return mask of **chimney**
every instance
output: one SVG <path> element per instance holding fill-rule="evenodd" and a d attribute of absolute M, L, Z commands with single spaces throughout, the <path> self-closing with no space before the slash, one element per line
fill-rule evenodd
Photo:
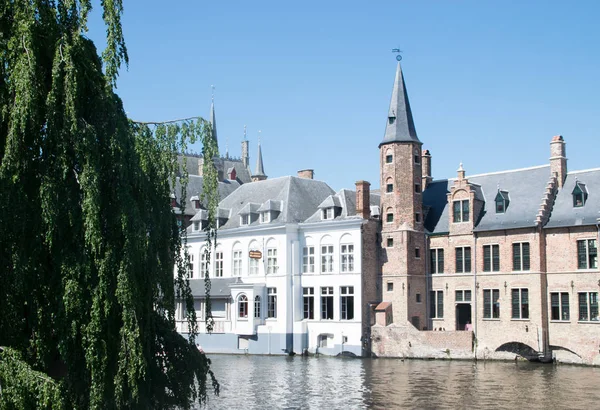
<path fill-rule="evenodd" d="M 553 137 L 550 144 L 551 152 L 550 162 L 551 170 L 552 175 L 556 176 L 557 180 L 557 184 L 559 188 L 562 188 L 566 178 L 567 170 L 566 145 L 562 136 L 558 135 Z"/>
<path fill-rule="evenodd" d="M 303 170 L 299 170 L 296 175 L 300 178 L 309 179 L 313 179 L 314 175 L 314 170 L 312 169 L 307 169 Z"/>
<path fill-rule="evenodd" d="M 355 183 L 356 187 L 356 214 L 364 219 L 370 219 L 370 183 L 362 180 Z"/>
<path fill-rule="evenodd" d="M 465 170 L 464 170 L 462 162 L 461 162 L 458 169 L 457 170 L 457 176 L 459 181 L 461 181 L 465 179 Z"/>
<path fill-rule="evenodd" d="M 423 150 L 421 155 L 422 177 L 422 190 L 424 191 L 427 187 L 432 181 L 431 164 L 431 156 L 429 150 Z"/>

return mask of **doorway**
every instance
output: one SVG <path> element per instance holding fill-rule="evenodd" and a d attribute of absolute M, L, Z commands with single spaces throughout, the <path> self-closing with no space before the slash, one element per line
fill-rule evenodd
<path fill-rule="evenodd" d="M 471 303 L 456 303 L 456 330 L 465 330 L 466 323 L 472 323 L 471 318 Z"/>

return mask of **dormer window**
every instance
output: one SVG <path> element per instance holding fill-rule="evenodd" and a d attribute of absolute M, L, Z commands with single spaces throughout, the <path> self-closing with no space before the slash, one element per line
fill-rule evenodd
<path fill-rule="evenodd" d="M 194 221 L 193 224 L 193 230 L 195 231 L 199 231 L 200 229 L 200 221 Z"/>
<path fill-rule="evenodd" d="M 194 209 L 199 209 L 201 208 L 200 203 L 201 203 L 199 197 L 195 195 L 190 198 L 191 203 L 192 202 Z"/>
<path fill-rule="evenodd" d="M 246 215 L 240 215 L 240 225 L 246 226 L 244 225 L 249 225 L 250 221 L 250 215 L 248 214 L 244 214 Z"/>
<path fill-rule="evenodd" d="M 329 207 L 331 208 L 326 208 L 322 209 L 322 218 L 323 220 L 334 219 L 334 211 L 333 207 Z"/>
<path fill-rule="evenodd" d="M 260 213 L 260 223 L 269 223 L 271 219 L 271 215 L 269 211 L 265 211 Z"/>
<path fill-rule="evenodd" d="M 587 190 L 585 184 L 584 184 L 580 182 L 576 182 L 575 186 L 572 192 L 573 200 L 573 207 L 582 207 L 584 206 L 587 199 Z"/>
<path fill-rule="evenodd" d="M 509 200 L 508 192 L 504 191 L 498 190 L 495 200 L 496 213 L 505 213 L 510 201 Z"/>
<path fill-rule="evenodd" d="M 396 117 L 388 117 L 388 121 L 390 125 L 393 125 L 396 119 Z"/>

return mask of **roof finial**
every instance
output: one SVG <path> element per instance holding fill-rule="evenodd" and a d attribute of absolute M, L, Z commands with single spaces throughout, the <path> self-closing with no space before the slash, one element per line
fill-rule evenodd
<path fill-rule="evenodd" d="M 460 168 L 456 171 L 464 171 L 463 164 L 464 163 L 460 162 L 459 167 Z"/>
<path fill-rule="evenodd" d="M 247 139 L 247 127 L 248 126 L 244 125 L 244 141 L 248 140 Z"/>
<path fill-rule="evenodd" d="M 211 85 L 211 102 L 214 102 L 214 96 L 215 86 L 213 85 Z"/>
<path fill-rule="evenodd" d="M 260 140 L 261 132 L 263 131 L 259 130 L 258 133 L 258 143 L 260 146 Z"/>
<path fill-rule="evenodd" d="M 395 48 L 391 50 L 393 51 L 392 52 L 397 54 L 396 57 L 397 61 L 401 61 L 402 60 L 402 56 L 399 54 L 403 51 L 398 48 Z"/>

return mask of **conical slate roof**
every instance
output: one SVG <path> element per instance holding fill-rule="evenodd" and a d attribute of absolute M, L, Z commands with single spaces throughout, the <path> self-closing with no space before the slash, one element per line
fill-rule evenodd
<path fill-rule="evenodd" d="M 214 140 L 217 147 L 218 149 L 218 145 L 217 130 L 216 121 L 214 105 L 214 100 L 212 103 L 211 101 L 210 116 L 210 120 L 212 127 L 212 136 Z"/>
<path fill-rule="evenodd" d="M 261 146 L 259 142 L 258 147 L 257 162 L 255 171 L 253 175 L 251 176 L 266 176 L 264 172 L 263 162 L 262 155 Z"/>
<path fill-rule="evenodd" d="M 393 90 L 390 105 L 384 138 L 380 145 L 395 142 L 414 142 L 421 143 L 417 136 L 405 84 L 400 63 L 398 62 Z"/>

